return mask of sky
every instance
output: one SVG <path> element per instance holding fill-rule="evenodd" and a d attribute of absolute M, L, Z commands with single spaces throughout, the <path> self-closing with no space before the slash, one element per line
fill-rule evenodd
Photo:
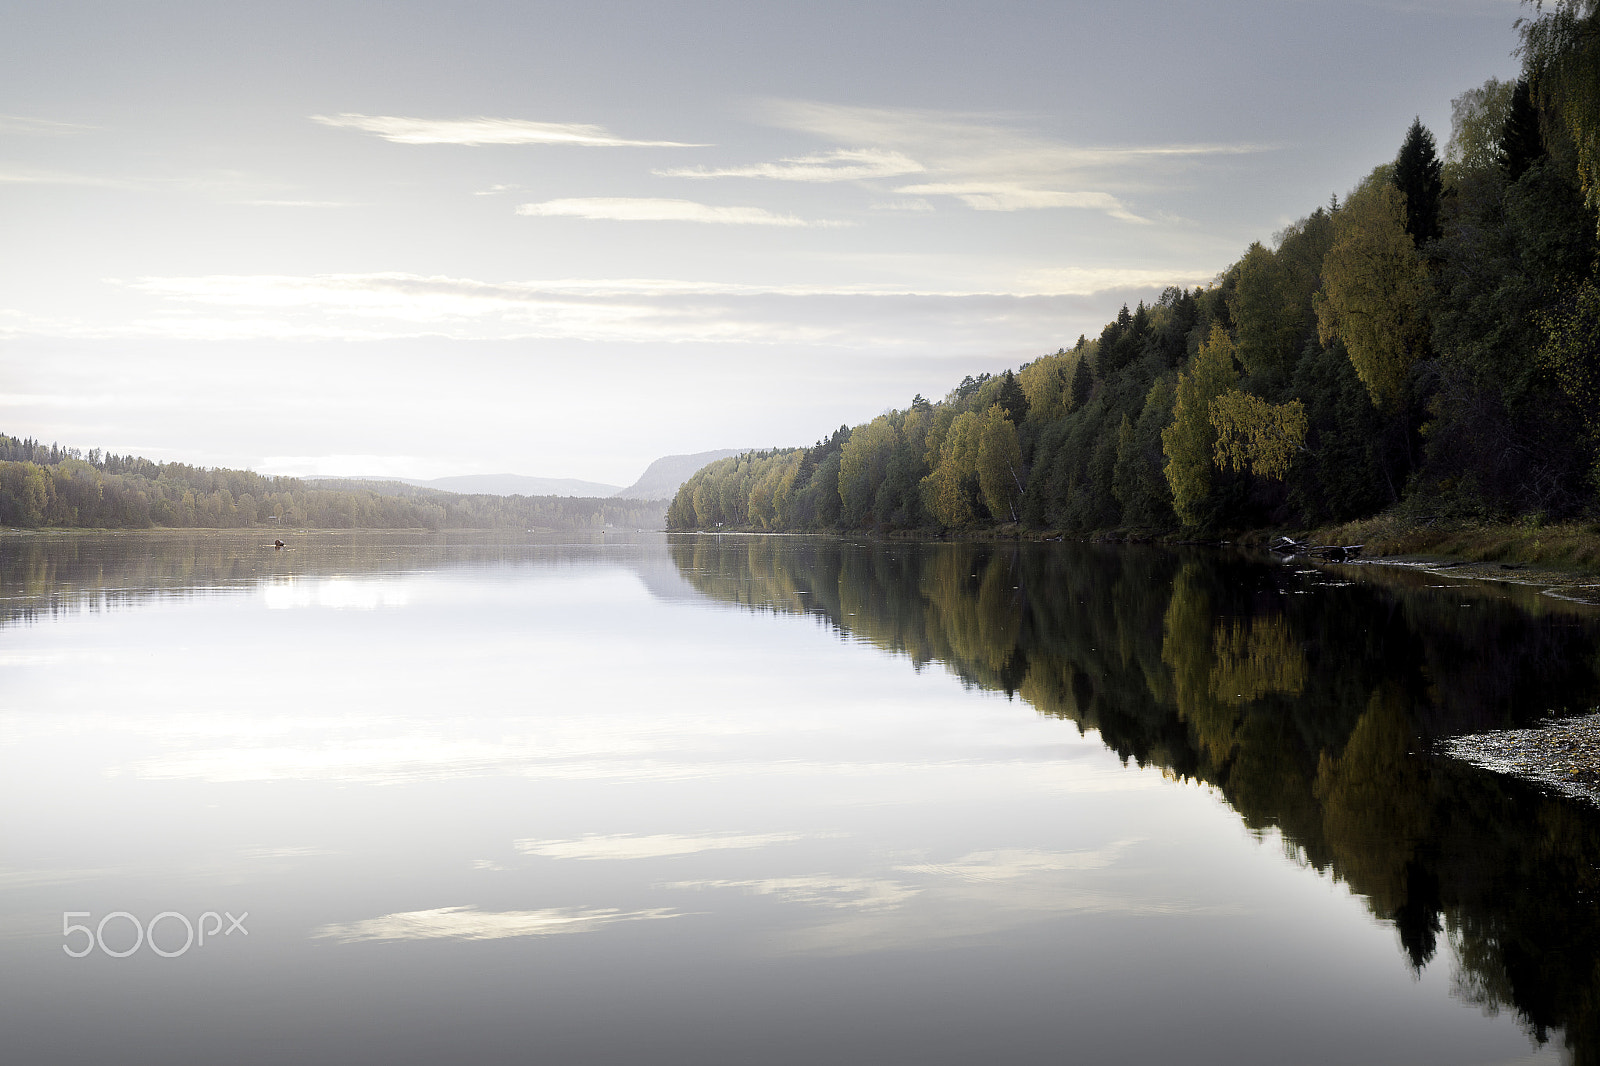
<path fill-rule="evenodd" d="M 1245 251 L 1393 158 L 1414 116 L 1447 145 L 1451 98 L 1491 77 L 1515 77 L 1517 0 L 1182 0 L 681 2 L 83 3 L 0 3 L 0 432 L 76 446 L 276 473 L 411 476 L 507 472 L 629 485 L 655 457 L 720 448 L 802 445 L 925 395 L 937 400 L 969 373 L 998 372 L 1098 333 L 1123 304 L 1154 300 L 1167 285 L 1205 285 Z"/>

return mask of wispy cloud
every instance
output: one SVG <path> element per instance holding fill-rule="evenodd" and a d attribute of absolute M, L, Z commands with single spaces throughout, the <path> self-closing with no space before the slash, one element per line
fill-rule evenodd
<path fill-rule="evenodd" d="M 345 201 L 305 200 L 271 199 L 257 199 L 238 201 L 241 206 L 307 208 L 335 208 L 350 207 L 359 205 Z"/>
<path fill-rule="evenodd" d="M 17 134 L 39 136 L 68 136 L 97 131 L 102 127 L 57 121 L 17 115 L 0 115 L 0 134 Z"/>
<path fill-rule="evenodd" d="M 858 181 L 923 173 L 929 180 L 893 190 L 905 196 L 951 196 L 977 211 L 1010 211 L 1064 208 L 1097 211 L 1129 223 L 1149 221 L 1130 207 L 1124 189 L 1145 188 L 1160 172 L 1221 157 L 1264 151 L 1256 144 L 1170 144 L 1081 147 L 1021 129 L 1014 117 L 898 108 L 876 108 L 781 100 L 763 105 L 760 118 L 772 124 L 851 146 L 816 156 L 802 156 L 762 165 L 716 169 L 690 168 L 657 173 L 693 177 L 788 177 L 792 180 L 838 180 L 808 174 L 855 169 Z M 892 170 L 897 161 L 917 170 Z M 875 164 L 881 172 L 868 173 Z"/>
<path fill-rule="evenodd" d="M 920 287 L 886 284 L 804 284 L 766 285 L 750 283 L 641 278 L 572 278 L 498 282 L 438 275 L 428 276 L 405 273 L 294 275 L 220 275 L 145 277 L 126 283 L 133 290 L 177 301 L 263 309 L 327 308 L 354 313 L 409 314 L 428 319 L 452 316 L 475 316 L 528 304 L 610 298 L 670 299 L 688 297 L 943 297 L 1088 295 L 1118 289 L 1204 282 L 1215 273 L 1177 268 L 1066 267 L 1035 271 L 984 288 Z"/>
<path fill-rule="evenodd" d="M 855 181 L 920 173 L 926 169 L 914 159 L 898 151 L 866 148 L 862 149 L 840 149 L 828 152 L 786 158 L 777 162 L 718 168 L 699 167 L 658 169 L 652 172 L 659 176 L 704 179 L 737 177 L 806 182 Z"/>
<path fill-rule="evenodd" d="M 1124 221 L 1146 223 L 1150 221 L 1129 211 L 1120 199 L 1104 192 L 1049 189 L 1008 182 L 956 182 L 918 184 L 900 187 L 895 191 L 908 195 L 943 195 L 956 197 L 977 211 L 1011 211 L 1062 207 L 1098 210 Z"/>
<path fill-rule="evenodd" d="M 354 113 L 342 113 L 335 115 L 311 115 L 311 120 L 331 127 L 361 130 L 395 143 L 415 145 L 446 144 L 468 146 L 501 145 L 560 145 L 590 147 L 705 147 L 700 145 L 672 141 L 631 139 L 615 136 L 599 125 L 543 122 L 506 118 L 484 117 L 437 119 L 397 116 L 372 116 Z"/>
<path fill-rule="evenodd" d="M 831 226 L 839 224 L 823 221 L 810 221 L 791 215 L 781 215 L 756 207 L 710 205 L 687 200 L 648 198 L 571 198 L 519 205 L 518 215 L 542 217 L 562 217 L 610 221 L 687 222 L 732 225 L 791 227 Z"/>
<path fill-rule="evenodd" d="M 317 939 L 330 939 L 340 943 L 375 941 L 447 939 L 475 941 L 586 932 L 619 922 L 677 917 L 677 913 L 661 908 L 631 911 L 612 909 L 552 908 L 542 910 L 486 912 L 464 905 L 406 912 L 398 912 L 348 923 L 333 923 L 318 927 L 310 934 Z"/>
<path fill-rule="evenodd" d="M 130 188 L 133 183 L 117 179 L 67 172 L 21 167 L 0 167 L 0 184 L 26 184 L 75 186 L 105 188 Z"/>
<path fill-rule="evenodd" d="M 1039 268 L 1029 271 L 954 262 L 942 265 L 923 258 L 915 267 L 941 283 L 917 287 L 888 284 L 761 284 L 645 278 L 494 281 L 401 273 L 302 275 L 215 275 L 148 277 L 113 283 L 152 299 L 148 306 L 120 323 L 32 315 L 0 306 L 0 337 L 151 338 L 194 340 L 382 340 L 429 337 L 469 340 L 562 339 L 630 343 L 801 343 L 883 351 L 923 351 L 934 336 L 942 350 L 984 352 L 1011 345 L 1037 346 L 1039 337 L 1075 336 L 1085 328 L 1078 316 L 1102 313 L 1096 296 L 1113 291 L 1131 300 L 1170 286 L 1210 281 L 1215 271 L 1156 267 Z"/>
<path fill-rule="evenodd" d="M 664 834 L 638 835 L 591 835 L 579 839 L 551 840 L 526 839 L 517 841 L 514 846 L 522 853 L 548 858 L 586 860 L 627 860 L 681 856 L 714 850 L 758 848 L 801 840 L 802 833 L 768 833 L 739 835 L 692 835 Z"/>

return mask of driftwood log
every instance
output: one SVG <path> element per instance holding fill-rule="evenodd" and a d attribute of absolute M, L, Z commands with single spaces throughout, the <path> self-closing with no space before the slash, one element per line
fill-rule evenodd
<path fill-rule="evenodd" d="M 1299 541 L 1287 536 L 1282 536 L 1268 549 L 1272 552 L 1284 557 L 1285 561 L 1302 556 L 1337 562 L 1355 559 L 1360 555 L 1364 545 L 1314 545 Z"/>

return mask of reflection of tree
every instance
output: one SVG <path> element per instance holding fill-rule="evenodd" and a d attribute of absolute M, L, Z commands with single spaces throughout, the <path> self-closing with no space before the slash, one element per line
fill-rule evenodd
<path fill-rule="evenodd" d="M 1162 661 L 1171 668 L 1175 711 L 1193 730 L 1197 745 L 1216 767 L 1224 765 L 1233 753 L 1242 716 L 1240 708 L 1270 695 L 1298 695 L 1304 689 L 1307 666 L 1304 654 L 1281 612 L 1245 618 L 1216 616 L 1198 563 L 1191 562 L 1178 574 L 1164 622 Z"/>
<path fill-rule="evenodd" d="M 1225 765 L 1234 748 L 1234 732 L 1239 720 L 1236 701 L 1217 698 L 1214 680 L 1216 661 L 1213 657 L 1213 605 L 1201 581 L 1198 565 L 1190 562 L 1178 575 L 1165 617 L 1162 659 L 1172 670 L 1175 710 L 1180 719 L 1188 724 L 1197 745 L 1213 768 Z"/>
<path fill-rule="evenodd" d="M 1087 545 L 893 544 L 870 546 L 821 538 L 675 538 L 671 551 L 685 577 L 706 594 L 747 607 L 819 615 L 853 637 L 924 664 L 937 661 L 970 685 L 1016 693 L 1042 713 L 1072 721 L 1125 758 L 1214 784 L 1253 829 L 1276 827 L 1304 861 L 1343 880 L 1395 929 L 1411 964 L 1428 965 L 1445 930 L 1460 997 L 1485 1009 L 1515 1009 L 1537 1039 L 1560 1028 L 1577 1062 L 1595 1062 L 1600 1048 L 1600 821 L 1592 811 L 1465 768 L 1415 755 L 1449 732 L 1526 724 L 1552 709 L 1592 707 L 1599 689 L 1594 636 L 1576 620 L 1486 598 L 1463 610 L 1469 591 L 1403 587 L 1402 580 L 1305 589 L 1283 568 L 1206 555 Z"/>
<path fill-rule="evenodd" d="M 1303 652 L 1294 641 L 1290 626 L 1281 614 L 1241 621 L 1237 619 L 1217 622 L 1214 639 L 1214 662 L 1211 679 L 1212 694 L 1223 701 L 1239 704 L 1256 701 L 1270 694 L 1299 695 L 1305 687 L 1306 664 Z"/>
<path fill-rule="evenodd" d="M 1419 761 L 1409 755 L 1413 734 L 1402 693 L 1394 686 L 1385 686 L 1374 694 L 1340 754 L 1322 751 L 1313 792 L 1322 806 L 1325 832 L 1338 873 L 1365 895 L 1376 913 L 1392 917 L 1407 902 L 1407 875 L 1413 854 L 1429 822 L 1431 796 Z"/>

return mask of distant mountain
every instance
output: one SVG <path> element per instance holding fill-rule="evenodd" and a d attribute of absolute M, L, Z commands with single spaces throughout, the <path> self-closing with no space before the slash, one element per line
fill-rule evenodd
<path fill-rule="evenodd" d="M 457 475 L 427 480 L 373 475 L 336 477 L 312 476 L 301 479 L 310 482 L 326 481 L 388 483 L 466 494 L 611 498 L 633 500 L 670 500 L 685 481 L 699 469 L 716 460 L 742 454 L 751 448 L 715 450 L 691 454 L 664 456 L 652 462 L 638 480 L 627 488 L 570 478 L 543 478 L 512 474 Z"/>
<path fill-rule="evenodd" d="M 613 493 L 614 499 L 669 500 L 675 496 L 679 487 L 693 474 L 706 465 L 717 460 L 742 454 L 751 449 L 723 449 L 691 454 L 666 456 L 653 461 L 634 485 Z"/>
<path fill-rule="evenodd" d="M 428 480 L 375 476 L 354 476 L 337 480 L 360 481 L 387 481 L 463 494 L 545 496 L 603 498 L 619 495 L 619 488 L 614 485 L 567 478 L 543 478 L 512 474 L 452 475 Z M 323 478 L 309 478 L 305 480 L 332 480 Z"/>

